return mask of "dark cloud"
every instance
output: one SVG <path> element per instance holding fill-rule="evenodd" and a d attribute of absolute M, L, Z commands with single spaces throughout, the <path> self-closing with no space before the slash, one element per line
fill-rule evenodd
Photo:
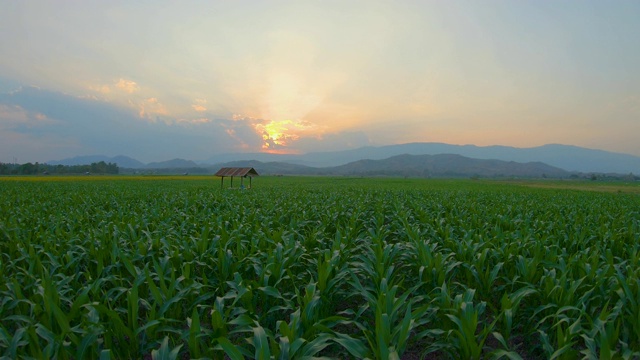
<path fill-rule="evenodd" d="M 177 157 L 184 157 L 192 159 L 204 159 L 216 153 L 259 149 L 262 140 L 250 123 L 228 119 L 215 119 L 203 121 L 179 121 L 175 119 L 159 116 L 154 123 L 138 117 L 137 109 L 125 108 L 107 102 L 45 90 L 34 87 L 25 87 L 18 90 L 0 95 L 0 103 L 7 109 L 21 109 L 26 119 L 38 118 L 43 121 L 18 122 L 0 118 L 4 131 L 14 134 L 13 138 L 20 138 L 22 150 L 16 149 L 16 152 L 29 152 L 33 146 L 27 139 L 37 140 L 40 145 L 50 141 L 50 148 L 56 148 L 57 153 L 42 154 L 39 161 L 52 160 L 70 155 L 103 154 L 112 156 L 122 154 L 138 158 L 142 161 L 154 161 Z"/>
<path fill-rule="evenodd" d="M 17 81 L 7 77 L 1 76 L 0 77 L 0 94 L 7 93 L 20 87 L 20 83 Z"/>

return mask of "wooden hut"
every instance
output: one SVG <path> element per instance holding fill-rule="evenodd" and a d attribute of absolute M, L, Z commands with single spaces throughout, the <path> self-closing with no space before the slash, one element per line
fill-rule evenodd
<path fill-rule="evenodd" d="M 224 177 L 231 177 L 231 188 L 233 188 L 233 177 L 240 177 L 241 181 L 240 188 L 244 188 L 244 179 L 249 177 L 249 188 L 251 188 L 251 180 L 253 176 L 260 176 L 255 169 L 251 167 L 223 167 L 215 173 L 215 176 L 221 177 L 221 188 L 225 187 L 224 186 Z"/>

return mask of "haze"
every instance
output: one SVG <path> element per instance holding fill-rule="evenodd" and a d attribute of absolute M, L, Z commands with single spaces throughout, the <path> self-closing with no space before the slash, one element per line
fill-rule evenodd
<path fill-rule="evenodd" d="M 363 146 L 418 142 L 532 147 L 554 142 L 640 155 L 640 45 L 640 2 L 634 1 L 326 1 L 320 2 L 280 1 L 2 1 L 0 11 L 0 162 L 41 162 L 84 154 L 127 155 L 146 162 L 175 158 L 204 159 L 218 153 L 257 152 L 298 153 L 349 149 Z"/>

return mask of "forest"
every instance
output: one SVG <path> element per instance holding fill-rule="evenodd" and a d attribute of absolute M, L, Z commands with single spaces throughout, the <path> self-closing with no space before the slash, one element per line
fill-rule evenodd
<path fill-rule="evenodd" d="M 44 175 L 55 174 L 119 174 L 119 166 L 115 163 L 107 163 L 103 161 L 91 163 L 90 165 L 54 165 L 35 163 L 30 162 L 22 164 L 0 163 L 0 175 L 31 175 L 40 174 Z"/>

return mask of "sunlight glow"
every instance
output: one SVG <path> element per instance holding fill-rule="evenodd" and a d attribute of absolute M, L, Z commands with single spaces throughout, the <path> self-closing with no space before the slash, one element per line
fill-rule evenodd
<path fill-rule="evenodd" d="M 264 150 L 273 150 L 277 147 L 286 147 L 290 141 L 295 141 L 300 137 L 293 132 L 297 126 L 293 121 L 289 120 L 278 121 L 270 120 L 264 124 L 257 124 L 256 129 L 261 135 L 264 141 L 262 148 Z"/>

